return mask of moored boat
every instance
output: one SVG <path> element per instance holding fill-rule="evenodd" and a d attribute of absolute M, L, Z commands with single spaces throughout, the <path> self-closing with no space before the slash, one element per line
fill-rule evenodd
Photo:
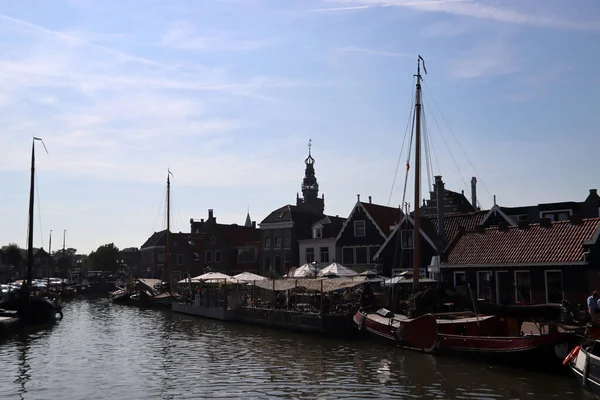
<path fill-rule="evenodd" d="M 390 311 L 383 308 L 375 312 L 367 312 L 361 309 L 355 313 L 353 319 L 360 333 L 365 331 L 376 337 L 382 338 L 407 348 L 428 352 L 433 352 L 436 348 L 438 340 L 437 337 L 437 323 L 435 317 L 430 314 L 423 315 L 415 318 L 409 318 L 404 315 L 395 315 Z"/>
<path fill-rule="evenodd" d="M 579 380 L 583 390 L 589 397 L 596 399 L 600 399 L 600 326 L 596 324 L 589 324 L 580 345 L 575 347 L 564 359 L 563 365 L 571 369 L 573 373 Z"/>

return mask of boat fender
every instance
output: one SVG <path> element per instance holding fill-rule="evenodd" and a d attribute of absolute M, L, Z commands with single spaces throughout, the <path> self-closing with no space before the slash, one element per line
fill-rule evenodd
<path fill-rule="evenodd" d="M 359 321 L 357 325 L 359 333 L 360 332 L 362 332 L 364 325 L 364 321 L 366 317 L 366 314 L 362 313 L 360 313 L 360 316 Z"/>
<path fill-rule="evenodd" d="M 568 365 L 571 361 L 573 359 L 576 357 L 580 349 L 580 346 L 575 346 L 571 351 L 565 358 L 563 361 L 563 366 L 564 366 Z"/>

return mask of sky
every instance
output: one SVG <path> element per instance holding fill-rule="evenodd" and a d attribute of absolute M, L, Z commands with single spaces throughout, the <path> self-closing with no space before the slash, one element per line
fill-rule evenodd
<path fill-rule="evenodd" d="M 63 233 L 67 245 L 85 254 L 108 242 L 121 248 L 141 246 L 154 231 L 164 229 L 164 201 L 168 168 L 173 174 L 171 185 L 172 231 L 189 232 L 189 220 L 204 218 L 212 207 L 218 222 L 243 224 L 248 210 L 258 223 L 273 210 L 294 202 L 302 181 L 309 138 L 321 193 L 325 194 L 326 214 L 348 216 L 359 193 L 365 201 L 370 194 L 374 203 L 395 206 L 402 204 L 407 146 L 402 147 L 410 117 L 418 54 L 425 59 L 427 70 L 423 85 L 425 120 L 432 171 L 422 171 L 425 196 L 430 174 L 441 174 L 449 190 L 469 192 L 470 176 L 477 176 L 479 202 L 486 210 L 493 205 L 493 194 L 501 206 L 517 206 L 560 201 L 583 201 L 591 188 L 600 187 L 597 159 L 600 146 L 598 100 L 600 57 L 600 4 L 595 0 L 564 1 L 506 0 L 295 0 L 57 0 L 50 2 L 23 0 L 18 2 L 0 1 L 0 245 L 12 242 L 26 246 L 31 137 L 42 137 L 49 153 L 36 141 L 36 193 L 34 246 L 48 248 L 49 231 L 53 231 L 53 250 L 62 245 Z M 409 178 L 406 201 L 411 201 L 413 182 Z"/>

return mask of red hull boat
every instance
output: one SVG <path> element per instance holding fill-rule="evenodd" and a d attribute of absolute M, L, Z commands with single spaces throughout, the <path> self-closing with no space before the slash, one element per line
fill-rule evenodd
<path fill-rule="evenodd" d="M 360 332 L 365 332 L 376 337 L 382 338 L 405 347 L 426 352 L 433 352 L 436 348 L 438 342 L 437 327 L 435 316 L 428 314 L 415 318 L 409 318 L 403 315 L 394 315 L 389 310 L 381 309 L 376 312 L 366 312 L 361 310 L 357 311 L 353 318 Z"/>
<path fill-rule="evenodd" d="M 560 368 L 561 362 L 573 346 L 576 339 L 575 334 L 549 329 L 548 333 L 540 333 L 522 334 L 522 323 L 515 319 L 495 316 L 477 316 L 452 319 L 439 318 L 437 322 L 438 330 L 438 353 L 452 353 L 496 359 L 498 361 L 514 362 L 523 365 L 532 363 L 543 368 Z"/>

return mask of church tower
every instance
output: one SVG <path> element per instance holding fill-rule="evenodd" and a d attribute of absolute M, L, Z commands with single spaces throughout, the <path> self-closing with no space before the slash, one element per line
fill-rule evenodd
<path fill-rule="evenodd" d="M 312 140 L 309 140 L 309 144 L 308 146 L 309 152 L 308 156 L 305 160 L 305 175 L 301 187 L 303 195 L 303 198 L 299 198 L 297 194 L 297 206 L 305 208 L 309 208 L 319 213 L 323 214 L 324 210 L 324 196 L 321 198 L 318 197 L 319 192 L 319 188 L 316 176 L 315 175 L 314 165 L 315 161 L 311 154 Z"/>

